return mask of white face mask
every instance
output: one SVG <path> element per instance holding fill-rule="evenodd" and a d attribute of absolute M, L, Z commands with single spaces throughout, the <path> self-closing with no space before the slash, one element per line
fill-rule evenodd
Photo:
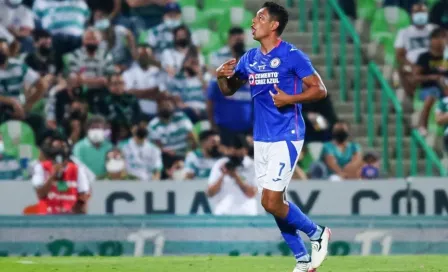
<path fill-rule="evenodd" d="M 90 129 L 88 130 L 88 134 L 87 136 L 90 141 L 95 144 L 101 143 L 104 141 L 105 137 L 105 131 L 102 129 Z"/>
<path fill-rule="evenodd" d="M 124 160 L 122 159 L 110 159 L 106 164 L 106 169 L 108 173 L 118 173 L 124 170 L 125 164 Z"/>
<path fill-rule="evenodd" d="M 173 180 L 181 180 L 185 179 L 185 173 L 186 175 L 185 169 L 178 169 L 180 170 L 175 170 L 172 175 Z"/>
<path fill-rule="evenodd" d="M 423 26 L 427 24 L 428 20 L 428 13 L 426 12 L 419 12 L 412 14 L 412 20 L 415 25 L 419 26 Z"/>
<path fill-rule="evenodd" d="M 110 20 L 106 18 L 99 20 L 95 22 L 94 27 L 99 30 L 102 31 L 108 29 L 110 26 Z"/>
<path fill-rule="evenodd" d="M 164 19 L 164 24 L 169 28 L 174 28 L 180 25 L 181 25 L 181 20 L 177 19 Z"/>

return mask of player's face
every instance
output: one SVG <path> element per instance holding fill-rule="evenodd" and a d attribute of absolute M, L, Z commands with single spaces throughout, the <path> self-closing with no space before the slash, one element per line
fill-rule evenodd
<path fill-rule="evenodd" d="M 252 33 L 254 40 L 258 41 L 270 35 L 275 31 L 278 26 L 279 22 L 271 20 L 271 18 L 267 9 L 263 8 L 258 11 L 256 15 L 253 19 L 251 29 L 252 27 Z"/>

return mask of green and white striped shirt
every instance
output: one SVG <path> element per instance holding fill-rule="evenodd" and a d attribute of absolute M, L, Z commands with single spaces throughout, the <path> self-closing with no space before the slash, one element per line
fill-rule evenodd
<path fill-rule="evenodd" d="M 53 34 L 64 34 L 76 36 L 80 36 L 84 33 L 85 26 L 90 16 L 90 12 L 87 5 L 84 0 L 35 0 L 33 7 L 33 11 L 42 23 L 42 27 Z"/>
<path fill-rule="evenodd" d="M 187 77 L 180 73 L 171 80 L 167 80 L 166 87 L 169 92 L 174 95 L 179 95 L 184 103 L 188 106 L 196 109 L 205 110 L 206 106 L 205 92 L 201 80 L 197 77 Z"/>
<path fill-rule="evenodd" d="M 75 51 L 64 56 L 64 62 L 68 73 L 80 73 L 89 78 L 104 76 L 109 75 L 114 73 L 113 56 L 104 48 L 99 47 L 96 53 L 93 57 L 89 57 L 85 48 L 84 47 Z"/>
<path fill-rule="evenodd" d="M 217 69 L 221 64 L 230 59 L 233 58 L 232 53 L 229 47 L 227 46 L 226 46 L 216 51 L 211 53 L 209 57 L 209 62 L 211 70 L 212 69 Z"/>
<path fill-rule="evenodd" d="M 172 28 L 167 26 L 165 23 L 162 23 L 144 32 L 142 32 L 139 38 L 140 40 L 148 43 L 153 49 L 155 55 L 157 59 L 160 59 L 162 52 L 166 49 L 173 47 L 173 39 Z"/>
<path fill-rule="evenodd" d="M 24 62 L 16 59 L 9 59 L 7 65 L 5 69 L 0 69 L 0 95 L 9 97 L 13 97 L 17 99 L 24 93 L 25 88 L 28 88 L 35 84 L 39 78 L 39 74 L 26 65 Z"/>
<path fill-rule="evenodd" d="M 205 157 L 203 153 L 200 149 L 196 149 L 196 150 L 188 152 L 185 162 L 185 167 L 187 171 L 187 172 L 195 174 L 195 178 L 208 178 L 210 175 L 211 170 L 216 162 L 218 161 L 218 159 L 208 158 Z"/>
<path fill-rule="evenodd" d="M 156 117 L 150 122 L 148 126 L 149 136 L 151 140 L 156 141 L 160 141 L 164 149 L 175 151 L 177 155 L 185 156 L 188 148 L 188 134 L 193 130 L 193 124 L 185 114 L 181 112 L 177 112 L 172 115 L 170 122 L 166 123 L 162 122 L 160 118 Z"/>

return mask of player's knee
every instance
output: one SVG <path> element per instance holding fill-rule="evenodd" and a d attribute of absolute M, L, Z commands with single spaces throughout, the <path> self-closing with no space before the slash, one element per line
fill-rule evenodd
<path fill-rule="evenodd" d="M 276 215 L 278 211 L 282 208 L 283 203 L 280 199 L 280 201 L 275 197 L 264 195 L 263 194 L 262 201 L 262 205 L 266 212 L 270 213 L 271 214 Z"/>

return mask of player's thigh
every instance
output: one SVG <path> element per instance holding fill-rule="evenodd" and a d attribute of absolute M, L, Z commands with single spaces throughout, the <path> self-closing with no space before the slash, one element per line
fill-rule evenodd
<path fill-rule="evenodd" d="M 281 141 L 273 143 L 272 144 L 269 149 L 268 156 L 267 173 L 264 184 L 263 183 L 263 188 L 274 191 L 283 191 L 287 188 L 292 177 L 303 145 L 303 141 Z"/>

